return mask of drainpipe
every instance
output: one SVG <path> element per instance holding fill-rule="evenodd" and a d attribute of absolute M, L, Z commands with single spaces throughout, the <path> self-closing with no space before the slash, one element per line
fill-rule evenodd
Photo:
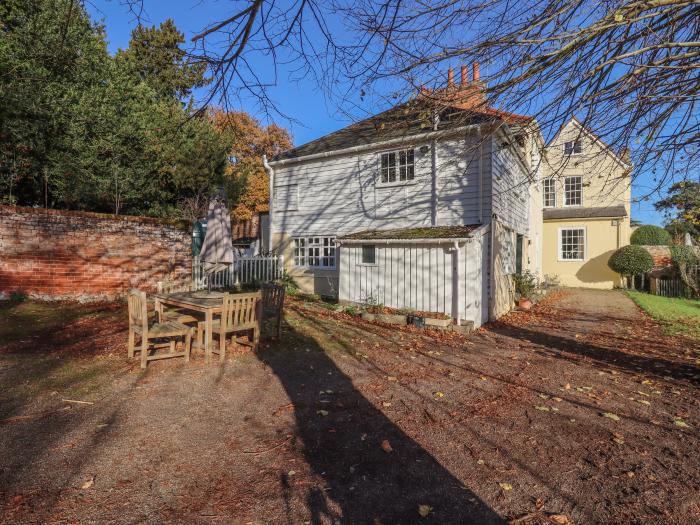
<path fill-rule="evenodd" d="M 432 162 L 431 171 L 431 199 L 432 203 L 431 210 L 431 226 L 438 226 L 438 158 L 437 147 L 438 141 L 436 137 L 431 142 L 431 164 Z M 434 111 L 433 118 L 433 130 L 437 132 L 439 121 L 439 115 L 437 111 Z"/>
<path fill-rule="evenodd" d="M 478 220 L 479 224 L 483 224 L 483 183 L 484 169 L 483 154 L 484 156 L 483 139 L 481 127 L 480 125 L 477 130 L 477 139 L 479 142 L 479 159 L 478 182 L 479 205 L 478 214 Z"/>
<path fill-rule="evenodd" d="M 459 256 L 460 250 L 458 242 L 456 240 L 450 250 L 452 253 L 452 316 L 455 324 L 459 326 L 461 321 L 460 318 L 460 301 L 459 270 Z"/>
<path fill-rule="evenodd" d="M 273 220 L 274 184 L 274 169 L 270 165 L 265 154 L 264 153 L 262 158 L 263 162 L 263 165 L 268 175 L 269 181 L 269 208 L 268 245 L 267 247 L 268 253 L 272 252 Z"/>

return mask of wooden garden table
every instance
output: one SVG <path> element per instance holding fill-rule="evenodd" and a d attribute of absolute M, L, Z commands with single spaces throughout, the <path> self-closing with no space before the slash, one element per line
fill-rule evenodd
<path fill-rule="evenodd" d="M 155 310 L 160 311 L 161 305 L 183 308 L 193 311 L 203 313 L 205 318 L 205 332 L 204 343 L 205 359 L 208 361 L 211 355 L 213 335 L 212 337 L 213 319 L 215 314 L 221 315 L 223 304 L 223 293 L 217 297 L 197 297 L 207 292 L 203 290 L 198 292 L 188 292 L 160 293 L 154 294 Z"/>

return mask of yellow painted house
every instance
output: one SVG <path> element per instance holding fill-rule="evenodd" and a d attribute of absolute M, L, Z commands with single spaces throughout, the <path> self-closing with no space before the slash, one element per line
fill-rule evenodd
<path fill-rule="evenodd" d="M 561 129 L 545 149 L 541 191 L 543 208 L 542 274 L 547 278 L 555 279 L 564 286 L 598 288 L 611 288 L 620 283 L 620 276 L 608 268 L 607 263 L 610 256 L 617 248 L 629 244 L 630 232 L 631 168 L 629 160 L 617 154 L 573 117 Z"/>

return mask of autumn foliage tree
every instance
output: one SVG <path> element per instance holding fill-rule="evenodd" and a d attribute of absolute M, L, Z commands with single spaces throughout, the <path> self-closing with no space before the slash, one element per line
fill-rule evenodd
<path fill-rule="evenodd" d="M 229 162 L 226 171 L 227 186 L 230 199 L 235 203 L 232 212 L 234 218 L 240 220 L 250 219 L 257 212 L 265 212 L 269 210 L 269 181 L 262 163 L 262 155 L 273 156 L 292 146 L 291 138 L 287 130 L 274 124 L 265 126 L 252 116 L 244 112 L 227 112 L 216 109 L 211 116 L 214 125 L 226 143 L 232 144 L 228 157 Z"/>

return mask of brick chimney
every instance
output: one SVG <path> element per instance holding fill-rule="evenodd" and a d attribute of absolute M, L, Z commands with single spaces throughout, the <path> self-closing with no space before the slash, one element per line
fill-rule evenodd
<path fill-rule="evenodd" d="M 472 81 L 477 83 L 480 79 L 480 66 L 478 62 L 473 62 L 472 67 Z"/>
<path fill-rule="evenodd" d="M 460 84 L 461 88 L 466 86 L 468 82 L 467 73 L 467 66 L 462 64 L 461 69 L 461 75 Z"/>
<path fill-rule="evenodd" d="M 453 87 L 454 85 L 454 71 L 452 67 L 451 66 L 448 70 L 448 81 L 447 83 L 448 87 Z"/>

